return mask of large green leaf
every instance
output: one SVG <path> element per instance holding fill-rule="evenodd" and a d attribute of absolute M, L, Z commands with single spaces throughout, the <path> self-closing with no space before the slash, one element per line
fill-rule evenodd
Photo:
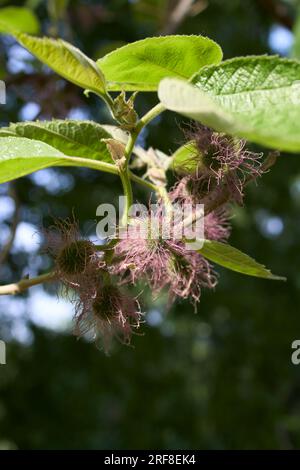
<path fill-rule="evenodd" d="M 256 262 L 255 260 L 239 250 L 227 244 L 216 241 L 205 240 L 202 248 L 198 252 L 211 261 L 236 272 L 251 276 L 276 280 L 286 280 L 282 277 L 273 275 L 266 267 Z"/>
<path fill-rule="evenodd" d="M 190 83 L 180 80 L 172 78 L 165 78 L 160 83 L 158 93 L 160 100 L 165 107 L 170 110 L 199 121 L 218 130 L 226 132 L 235 132 L 237 128 L 231 116 L 215 101 L 206 93 L 200 90 Z"/>
<path fill-rule="evenodd" d="M 93 159 L 65 155 L 57 149 L 41 141 L 20 137 L 0 137 L 0 183 L 2 183 L 18 178 L 39 170 L 52 166 L 78 166 L 91 168 L 112 173 L 118 173 L 117 167 L 106 162 L 96 161 Z"/>
<path fill-rule="evenodd" d="M 22 122 L 21 123 L 11 124 L 8 128 L 0 129 L 0 136 L 5 136 L 5 133 L 35 140 L 39 140 L 48 144 L 62 152 L 66 155 L 92 159 L 113 163 L 112 159 L 105 143 L 100 140 L 111 136 L 103 127 L 96 123 L 91 121 L 59 120 L 52 121 Z"/>
<path fill-rule="evenodd" d="M 40 38 L 21 33 L 16 33 L 15 36 L 18 41 L 34 55 L 60 75 L 71 82 L 85 89 L 87 89 L 101 95 L 105 93 L 105 80 L 103 75 L 94 61 L 89 58 L 81 51 L 69 43 L 60 39 Z"/>
<path fill-rule="evenodd" d="M 3 8 L 0 8 L 0 33 L 11 33 L 17 31 L 32 34 L 37 34 L 40 28 L 39 23 L 36 16 L 30 9 L 22 7 L 7 7 Z"/>
<path fill-rule="evenodd" d="M 163 77 L 175 77 L 184 79 L 188 79 L 203 66 L 220 62 L 222 58 L 222 52 L 220 47 L 213 41 L 205 37 L 199 36 L 175 36 L 155 37 L 149 38 L 129 44 L 114 51 L 99 59 L 97 63 L 106 78 L 108 89 L 118 91 L 124 90 L 131 91 L 141 90 L 142 91 L 153 91 L 157 90 L 159 82 Z"/>
<path fill-rule="evenodd" d="M 64 156 L 62 153 L 45 143 L 28 139 L 13 137 L 0 137 L 0 183 L 12 180 L 49 166 L 58 164 Z"/>
<path fill-rule="evenodd" d="M 242 137 L 269 147 L 294 152 L 300 151 L 300 62 L 276 57 L 259 56 L 233 59 L 216 66 L 205 67 L 192 78 L 193 85 L 176 79 L 165 79 L 160 83 L 159 94 L 161 101 L 168 109 L 172 110 L 208 125 L 219 131 Z"/>

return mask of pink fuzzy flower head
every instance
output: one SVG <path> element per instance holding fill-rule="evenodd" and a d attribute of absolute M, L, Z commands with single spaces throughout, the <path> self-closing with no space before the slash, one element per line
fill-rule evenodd
<path fill-rule="evenodd" d="M 215 240 L 223 242 L 228 239 L 231 231 L 231 227 L 228 220 L 228 212 L 225 207 L 221 207 L 206 215 L 203 220 L 204 228 L 204 238 L 210 240 Z M 197 193 L 197 182 L 195 186 L 190 177 L 186 176 L 179 180 L 172 189 L 169 195 L 170 200 L 174 203 L 182 206 L 189 205 L 192 207 L 201 202 L 201 193 Z"/>
<path fill-rule="evenodd" d="M 78 226 L 76 220 L 66 219 L 64 220 L 58 219 L 52 227 L 45 232 L 46 244 L 46 251 L 54 258 L 55 264 L 55 271 L 59 280 L 65 285 L 78 291 L 85 290 L 91 285 L 98 276 L 98 272 L 103 268 L 105 264 L 95 246 L 92 242 L 86 239 L 81 239 Z"/>
<path fill-rule="evenodd" d="M 110 283 L 103 282 L 98 284 L 98 287 L 92 295 L 86 295 L 80 299 L 77 308 L 75 335 L 91 334 L 93 339 L 99 347 L 104 349 L 107 354 L 114 338 L 118 339 L 123 344 L 129 345 L 131 340 L 132 334 L 137 332 L 141 321 L 141 314 L 140 307 L 136 299 L 130 297 L 126 294 L 117 286 Z"/>
<path fill-rule="evenodd" d="M 184 244 L 180 243 L 175 243 L 170 241 L 167 247 L 171 254 L 168 262 L 166 272 L 168 277 L 168 281 L 165 286 L 169 285 L 170 289 L 170 300 L 174 300 L 177 297 L 184 299 L 189 299 L 195 307 L 200 300 L 202 288 L 206 288 L 211 289 L 215 287 L 217 283 L 217 275 L 213 270 L 209 262 L 202 256 L 198 252 L 186 249 Z"/>
<path fill-rule="evenodd" d="M 215 132 L 211 129 L 196 123 L 186 134 L 195 144 L 198 154 L 199 163 L 195 173 L 190 181 L 194 184 L 194 191 L 199 193 L 210 191 L 216 185 L 225 184 L 230 191 L 233 200 L 241 204 L 243 197 L 243 186 L 247 178 L 255 179 L 262 175 L 261 165 L 261 161 L 262 154 L 249 151 L 245 148 L 246 141 Z"/>
<path fill-rule="evenodd" d="M 228 216 L 226 208 L 220 208 L 208 214 L 204 218 L 204 229 L 205 239 L 223 242 L 227 241 L 230 235 L 231 231 L 231 227 L 228 221 Z"/>
<path fill-rule="evenodd" d="M 164 288 L 169 288 L 170 301 L 178 297 L 184 299 L 189 298 L 195 305 L 200 299 L 202 288 L 213 288 L 216 284 L 217 278 L 209 262 L 197 252 L 187 248 L 184 242 L 176 237 L 177 231 L 173 225 L 174 221 L 170 218 L 169 227 L 163 212 L 159 211 L 132 220 L 126 237 L 119 240 L 115 248 L 116 257 L 121 260 L 113 266 L 114 272 L 122 276 L 124 281 L 134 283 L 141 278 L 145 280 L 156 294 Z M 143 236 L 136 237 L 137 226 Z M 132 236 L 131 227 L 134 227 L 134 236 Z M 153 238 L 153 229 L 156 233 Z M 157 226 L 160 228 L 157 233 Z"/>

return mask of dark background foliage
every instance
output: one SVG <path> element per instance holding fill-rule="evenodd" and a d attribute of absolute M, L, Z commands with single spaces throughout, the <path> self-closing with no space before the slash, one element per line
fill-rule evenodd
<path fill-rule="evenodd" d="M 144 307 L 148 317 L 143 329 L 145 335 L 134 337 L 134 348 L 116 346 L 108 358 L 92 344 L 72 337 L 69 321 L 72 313 L 64 299 L 57 300 L 55 289 L 38 287 L 20 297 L 0 299 L 0 338 L 7 340 L 7 366 L 0 366 L 0 448 L 57 449 L 198 448 L 203 449 L 296 448 L 300 447 L 300 368 L 291 364 L 291 342 L 300 337 L 299 299 L 300 295 L 299 255 L 300 167 L 299 156 L 284 154 L 273 169 L 259 183 L 248 188 L 244 208 L 233 208 L 233 230 L 231 242 L 289 280 L 285 284 L 249 278 L 220 269 L 220 282 L 214 293 L 204 293 L 196 315 L 187 303 L 176 304 L 167 314 L 160 300 L 153 304 L 146 297 Z M 179 1 L 156 0 L 48 1 L 15 2 L 1 1 L 0 6 L 25 4 L 35 9 L 44 33 L 65 37 L 96 59 L 119 45 L 149 36 L 170 33 L 207 35 L 221 44 L 226 59 L 234 56 L 277 52 L 288 54 L 298 6 L 296 1 L 240 0 L 199 0 L 192 2 L 187 14 L 176 22 L 172 13 Z M 74 208 L 84 233 L 94 234 L 96 206 L 103 202 L 116 201 L 121 189 L 115 177 L 81 169 L 55 169 L 17 180 L 13 185 L 0 185 L 0 240 L 3 251 L 13 220 L 13 205 L 17 203 L 19 224 L 12 251 L 0 268 L 1 283 L 12 282 L 28 272 L 32 275 L 48 269 L 50 261 L 39 249 L 39 237 L 34 233 L 49 222 L 51 216 L 68 216 Z M 11 38 L 3 35 L 0 40 L 0 74 L 7 84 L 7 104 L 0 109 L 1 125 L 22 119 L 75 117 L 110 122 L 107 112 L 98 100 L 85 98 L 81 91 L 48 71 L 19 48 Z M 146 145 L 153 145 L 169 153 L 182 141 L 177 116 L 166 113 L 143 136 Z M 138 111 L 144 112 L 156 102 L 156 95 L 151 93 L 138 97 Z M 136 196 L 145 200 L 150 196 L 137 189 Z"/>

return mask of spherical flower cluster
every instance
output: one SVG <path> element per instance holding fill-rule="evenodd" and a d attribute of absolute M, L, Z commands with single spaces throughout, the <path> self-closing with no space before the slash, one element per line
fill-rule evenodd
<path fill-rule="evenodd" d="M 76 303 L 75 324 L 75 335 L 89 334 L 107 353 L 114 337 L 126 344 L 130 343 L 131 336 L 140 325 L 141 313 L 138 301 L 130 297 L 120 288 L 113 284 L 105 262 L 103 252 L 99 251 L 91 241 L 80 238 L 78 225 L 74 220 L 68 219 L 66 220 L 59 220 L 46 232 L 47 250 L 54 258 L 56 276 L 66 287 L 71 288 L 76 293 L 76 297 L 70 297 Z"/>
<path fill-rule="evenodd" d="M 132 334 L 136 332 L 140 325 L 141 319 L 141 312 L 139 304 L 137 300 L 124 293 L 122 289 L 111 282 L 107 283 L 102 280 L 94 291 L 80 297 L 76 309 L 76 322 L 75 333 L 78 335 L 90 334 L 95 342 L 108 353 L 113 339 L 116 338 L 123 344 L 130 345 Z"/>
<path fill-rule="evenodd" d="M 186 133 L 189 140 L 193 142 L 196 150 L 195 158 L 197 163 L 194 173 L 190 174 L 189 179 L 189 191 L 192 196 L 202 197 L 217 186 L 225 186 L 228 190 L 232 199 L 241 204 L 243 200 L 243 188 L 245 183 L 250 179 L 255 179 L 262 175 L 261 163 L 262 153 L 256 153 L 246 149 L 246 141 L 215 132 L 209 128 L 199 124 L 194 124 Z"/>
<path fill-rule="evenodd" d="M 114 273 L 121 276 L 124 282 L 133 283 L 141 279 L 145 279 L 155 294 L 167 287 L 169 291 L 169 296 L 171 301 L 177 298 L 190 299 L 194 305 L 199 302 L 202 288 L 213 288 L 217 282 L 217 277 L 210 264 L 200 253 L 189 248 L 182 238 L 177 238 L 178 234 L 183 234 L 183 227 L 180 231 L 178 225 L 174 227 L 174 219 L 166 214 L 161 208 L 139 218 L 133 219 L 127 229 L 126 235 L 119 240 L 115 247 L 116 256 L 120 261 L 113 266 Z M 229 231 L 225 223 L 225 217 L 218 219 L 216 214 L 204 218 L 204 225 L 207 218 L 206 233 L 209 238 L 223 240 L 227 238 Z"/>
<path fill-rule="evenodd" d="M 45 233 L 46 243 L 46 250 L 54 259 L 56 276 L 65 286 L 70 287 L 79 292 L 85 289 L 85 281 L 89 279 L 89 282 L 104 265 L 103 259 L 91 241 L 80 237 L 79 228 L 77 222 L 73 219 L 57 219 L 54 225 L 49 228 Z"/>

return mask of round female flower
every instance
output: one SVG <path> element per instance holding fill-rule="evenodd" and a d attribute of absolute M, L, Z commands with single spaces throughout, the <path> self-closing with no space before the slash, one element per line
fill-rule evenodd
<path fill-rule="evenodd" d="M 189 298 L 194 304 L 199 301 L 202 288 L 213 288 L 217 282 L 217 278 L 209 262 L 197 252 L 188 248 L 182 239 L 175 238 L 179 228 L 173 226 L 174 219 L 166 216 L 160 209 L 156 212 L 131 220 L 126 236 L 119 240 L 115 248 L 115 254 L 118 261 L 113 268 L 114 273 L 123 276 L 124 282 L 135 283 L 138 279 L 143 278 L 148 282 L 151 288 L 156 294 L 165 287 L 169 288 L 170 300 L 174 300 L 177 296 L 184 299 Z"/>
<path fill-rule="evenodd" d="M 216 211 L 211 212 L 204 217 L 204 233 L 205 239 L 223 242 L 227 241 L 230 235 L 231 231 L 231 227 L 228 220 L 228 213 L 226 208 L 221 208 L 214 210 Z"/>
<path fill-rule="evenodd" d="M 262 153 L 257 153 L 249 151 L 245 148 L 246 141 L 215 132 L 211 129 L 200 124 L 195 124 L 186 133 L 187 137 L 193 142 L 196 149 L 196 154 L 197 166 L 195 171 L 188 180 L 192 194 L 198 194 L 200 197 L 220 184 L 226 185 L 230 192 L 232 199 L 241 204 L 243 199 L 243 185 L 248 178 L 255 179 L 262 175 L 261 164 Z"/>
<path fill-rule="evenodd" d="M 94 244 L 89 240 L 81 238 L 76 220 L 66 219 L 62 220 L 58 219 L 52 227 L 45 232 L 46 242 L 46 250 L 54 258 L 55 264 L 55 271 L 58 279 L 67 286 L 79 291 L 83 290 L 87 290 L 89 285 L 92 285 L 94 281 L 97 277 L 99 272 L 105 265 L 101 255 L 97 250 Z"/>
<path fill-rule="evenodd" d="M 92 295 L 86 295 L 81 297 L 77 306 L 77 311 L 75 319 L 76 323 L 75 334 L 78 335 L 91 334 L 93 339 L 99 347 L 103 348 L 107 354 L 114 337 L 124 344 L 129 345 L 131 340 L 132 334 L 136 332 L 139 327 L 141 319 L 141 313 L 139 304 L 137 300 L 128 296 L 117 286 L 106 281 L 108 280 L 102 280 Z"/>

